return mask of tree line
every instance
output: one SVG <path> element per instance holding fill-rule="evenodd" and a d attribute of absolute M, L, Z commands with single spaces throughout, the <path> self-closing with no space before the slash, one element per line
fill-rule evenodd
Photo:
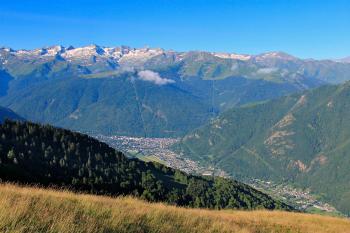
<path fill-rule="evenodd" d="M 11 181 L 29 184 L 39 184 L 45 186 L 53 186 L 69 188 L 78 191 L 104 195 L 132 195 L 150 201 L 161 201 L 182 206 L 223 209 L 221 208 L 233 208 L 254 209 L 259 208 L 292 210 L 291 207 L 279 201 L 275 201 L 267 195 L 239 182 L 230 179 L 194 176 L 165 166 L 157 163 L 148 162 L 127 158 L 124 154 L 93 138 L 86 135 L 46 125 L 40 125 L 35 123 L 6 120 L 0 127 L 0 178 L 4 181 Z"/>

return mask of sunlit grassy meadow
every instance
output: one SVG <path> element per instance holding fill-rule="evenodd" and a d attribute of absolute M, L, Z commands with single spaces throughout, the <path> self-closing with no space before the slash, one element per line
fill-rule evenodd
<path fill-rule="evenodd" d="M 163 204 L 148 203 L 131 197 L 121 197 L 115 198 L 100 196 L 77 194 L 66 191 L 28 187 L 21 187 L 10 184 L 1 184 L 0 189 L 0 232 L 7 232 L 136 232 L 258 232 L 336 232 L 350 232 L 350 220 L 346 219 L 307 214 L 276 211 L 223 211 L 180 208 Z"/>

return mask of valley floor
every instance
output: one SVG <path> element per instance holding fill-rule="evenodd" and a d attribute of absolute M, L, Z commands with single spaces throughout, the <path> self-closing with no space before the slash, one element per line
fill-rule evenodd
<path fill-rule="evenodd" d="M 276 211 L 242 211 L 228 210 L 224 211 L 182 208 L 161 204 L 148 203 L 131 197 L 120 197 L 116 198 L 78 194 L 64 191 L 27 187 L 22 187 L 10 184 L 0 184 L 0 232 L 170 232 L 293 232 L 337 232 L 350 232 L 350 219 L 338 218 L 307 214 Z"/>
<path fill-rule="evenodd" d="M 178 154 L 173 151 L 171 147 L 176 143 L 179 142 L 179 139 L 169 138 L 153 138 L 141 137 L 119 136 L 109 136 L 98 134 L 100 135 L 92 135 L 97 139 L 106 143 L 117 150 L 121 150 L 127 155 L 131 157 L 135 157 L 147 162 L 150 161 L 161 163 L 173 168 L 178 169 L 190 174 L 197 174 L 205 176 L 214 176 L 230 177 L 227 173 L 220 169 L 212 166 L 202 166 L 197 162 L 190 159 L 183 155 Z M 323 201 L 309 190 L 305 190 L 294 187 L 290 184 L 286 183 L 278 183 L 256 179 L 252 179 L 248 180 L 240 180 L 243 182 L 277 199 L 287 203 L 299 210 L 311 213 L 316 213 L 333 216 L 344 216 L 335 207 L 326 202 Z"/>

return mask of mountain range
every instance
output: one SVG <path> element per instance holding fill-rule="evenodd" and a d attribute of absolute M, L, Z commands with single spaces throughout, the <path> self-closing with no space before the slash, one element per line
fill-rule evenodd
<path fill-rule="evenodd" d="M 197 161 L 220 168 L 231 175 L 241 180 L 256 178 L 281 182 L 286 181 L 300 187 L 309 189 L 323 199 L 335 205 L 340 210 L 349 215 L 350 211 L 350 175 L 349 171 L 350 163 L 350 81 L 340 85 L 329 85 L 257 104 L 252 104 L 230 109 L 200 128 L 186 135 L 176 147 L 177 151 Z"/>
<path fill-rule="evenodd" d="M 302 59 L 280 52 L 273 52 L 256 55 L 246 55 L 230 53 L 218 53 L 197 51 L 185 52 L 151 48 L 109 47 L 91 45 L 79 48 L 58 46 L 47 47 L 31 50 L 15 50 L 8 48 L 0 48 L 0 105 L 13 110 L 28 120 L 45 123 L 89 133 L 101 133 L 111 135 L 123 135 L 153 137 L 179 137 L 197 128 L 220 113 L 233 107 L 275 98 L 329 83 L 335 84 L 349 80 L 350 63 L 338 61 Z"/>
<path fill-rule="evenodd" d="M 344 63 L 350 63 L 350 56 L 348 57 L 346 57 L 341 59 L 337 59 L 336 61 Z"/>
<path fill-rule="evenodd" d="M 183 52 L 153 48 L 107 47 L 92 45 L 78 48 L 55 46 L 31 50 L 0 49 L 0 106 L 0 121 L 9 118 L 50 124 L 93 135 L 97 134 L 150 137 L 183 137 L 174 148 L 178 153 L 209 166 L 220 168 L 233 177 L 240 180 L 256 178 L 281 182 L 286 181 L 302 188 L 309 188 L 323 199 L 333 204 L 344 213 L 350 214 L 350 178 L 346 168 L 350 166 L 348 155 L 349 121 L 350 65 L 348 59 L 328 60 L 300 59 L 282 52 L 272 52 L 256 55 L 197 51 Z M 206 200 L 203 207 L 208 207 Z"/>

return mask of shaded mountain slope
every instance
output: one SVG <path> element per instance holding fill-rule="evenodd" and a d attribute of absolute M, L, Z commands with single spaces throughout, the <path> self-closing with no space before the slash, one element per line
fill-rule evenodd
<path fill-rule="evenodd" d="M 339 209 L 348 214 L 350 213 L 349 199 L 350 181 L 350 174 L 348 168 L 350 164 L 350 82 L 339 86 L 326 86 L 305 92 L 299 95 L 293 95 L 256 105 L 252 105 L 233 109 L 225 112 L 205 126 L 185 136 L 177 147 L 179 151 L 194 159 L 220 167 L 235 177 L 242 179 L 251 178 L 271 179 L 279 181 L 286 180 L 304 187 L 310 187 L 312 191 L 334 204 Z"/>
<path fill-rule="evenodd" d="M 10 107 L 32 121 L 50 123 L 56 125 L 81 131 L 108 134 L 132 135 L 137 136 L 179 136 L 193 127 L 197 127 L 204 123 L 211 114 L 211 107 L 201 99 L 188 92 L 171 85 L 159 86 L 140 81 L 132 81 L 130 74 L 116 78 L 92 79 L 72 78 L 51 80 L 40 83 L 19 91 L 11 91 L 9 95 L 0 102 L 6 106 Z"/>
<path fill-rule="evenodd" d="M 23 118 L 11 110 L 7 108 L 0 107 L 0 123 L 7 119 L 16 120 L 23 120 Z"/>

